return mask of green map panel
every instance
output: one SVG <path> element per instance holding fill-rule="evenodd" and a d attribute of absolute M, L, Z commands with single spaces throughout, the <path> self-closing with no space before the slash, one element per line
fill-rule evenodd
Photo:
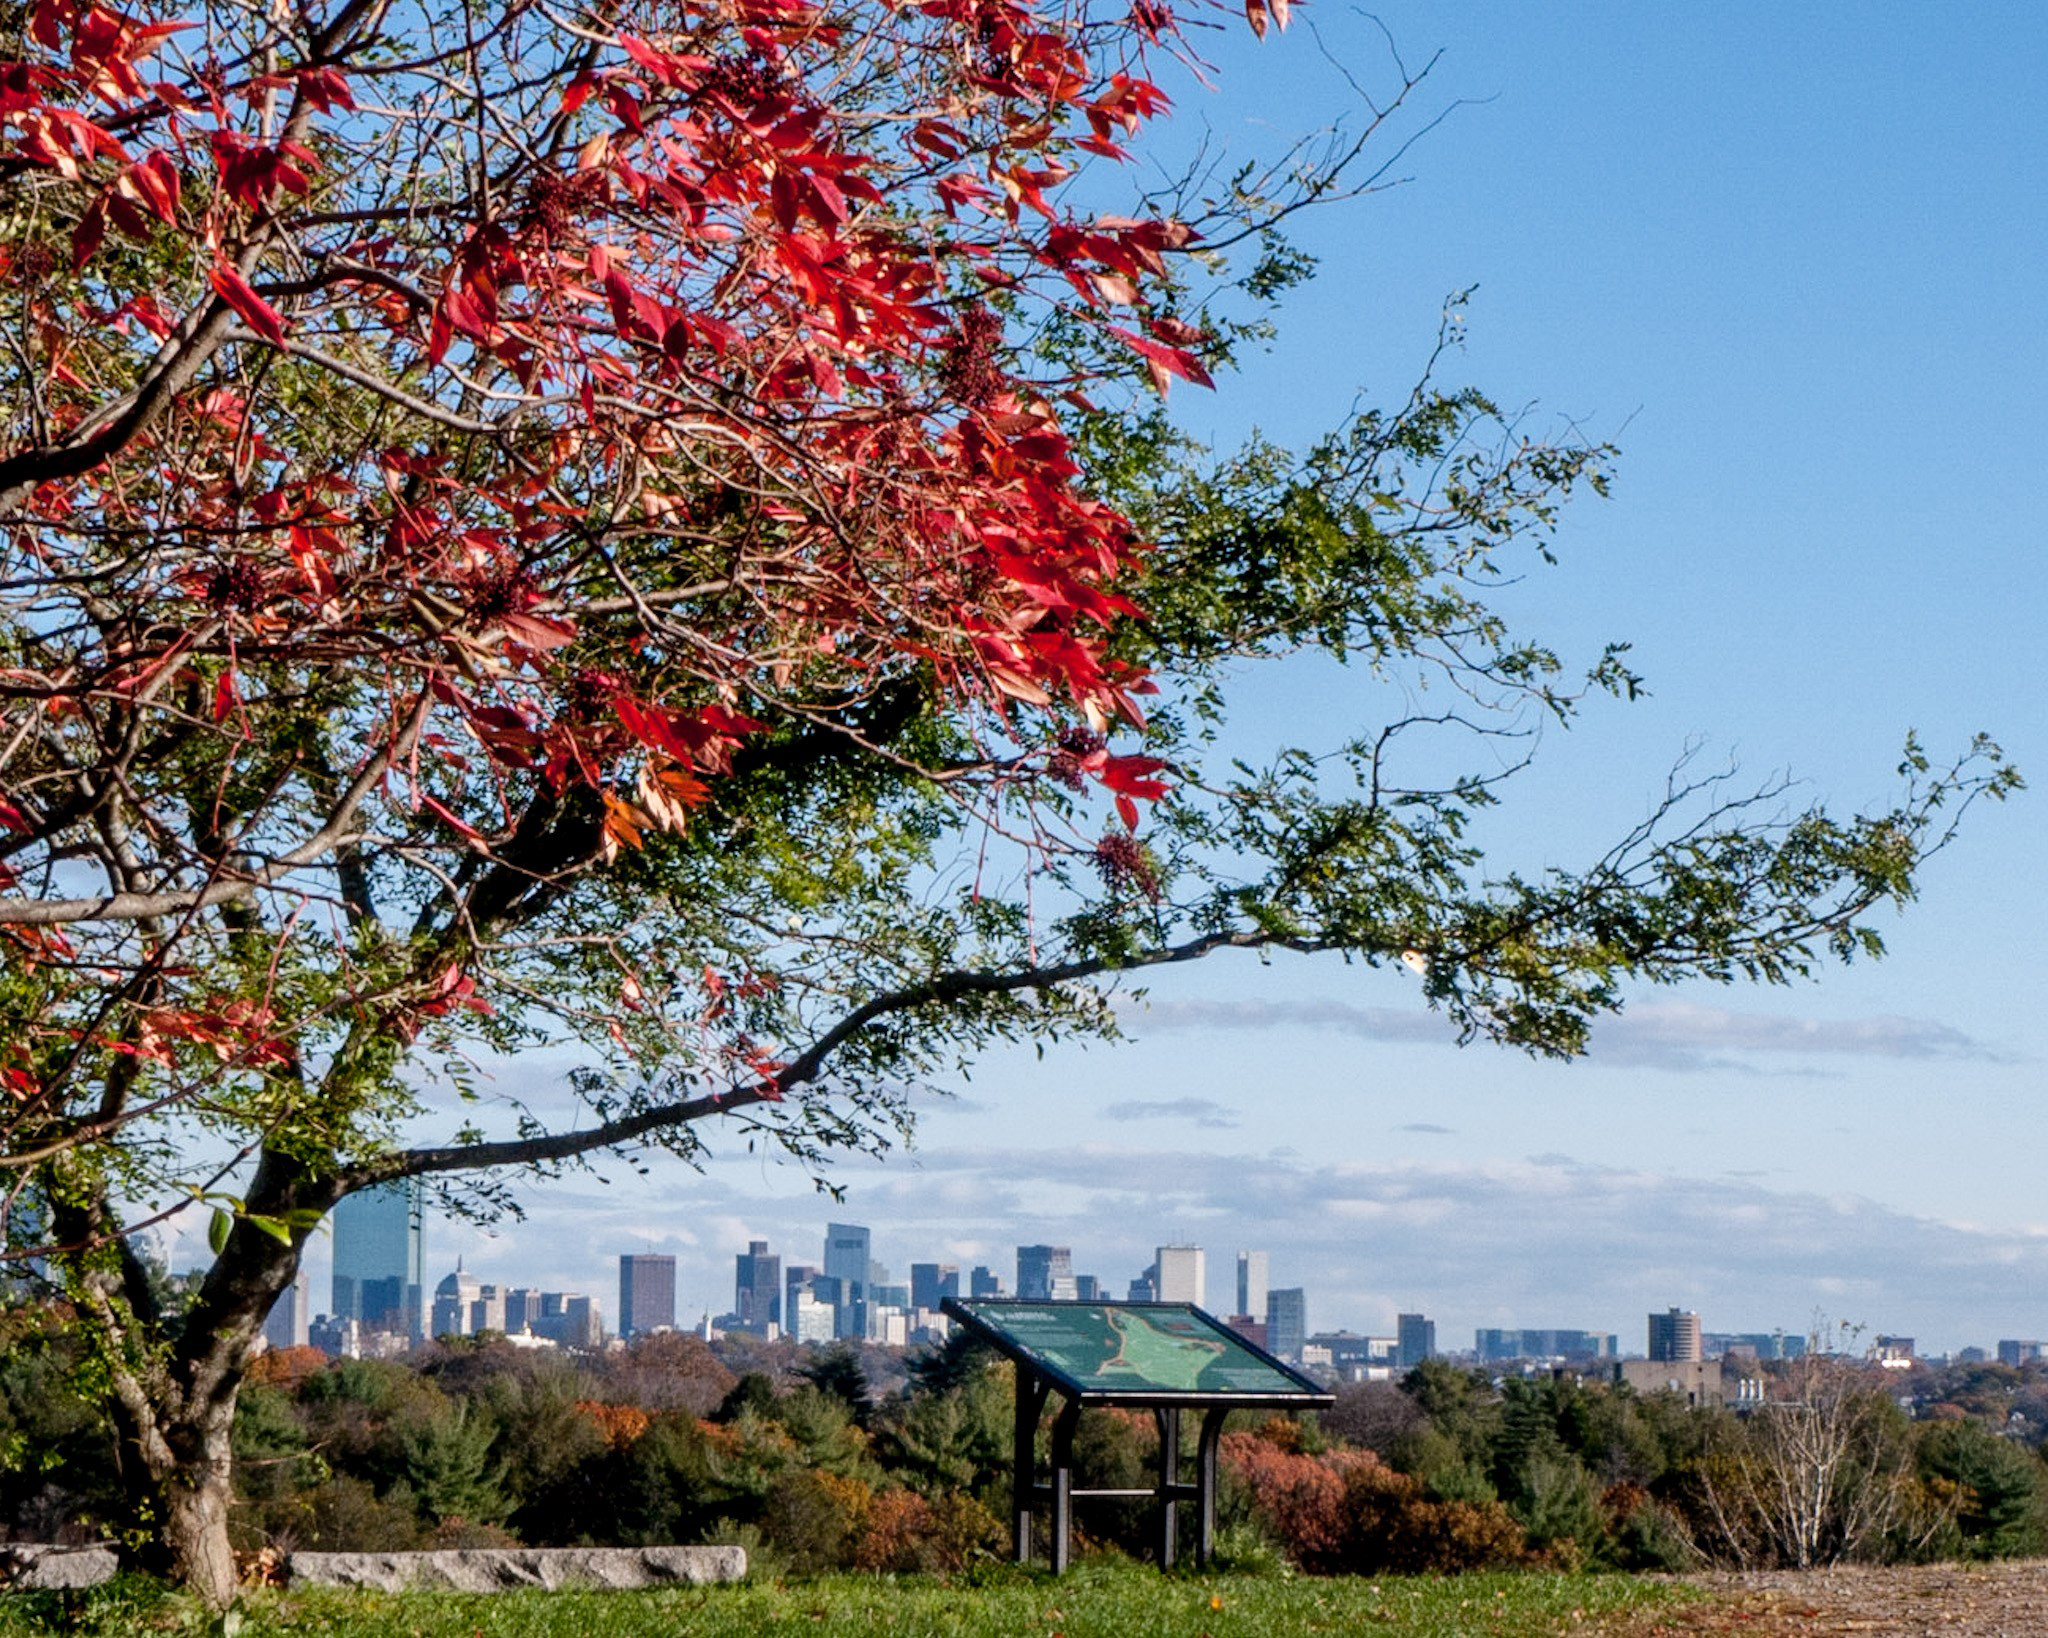
<path fill-rule="evenodd" d="M 956 1308 L 1033 1360 L 1070 1380 L 1084 1393 L 1129 1394 L 1170 1393 L 1299 1398 L 1317 1397 L 1317 1390 L 1267 1361 L 1236 1337 L 1185 1305 L 1131 1306 L 1057 1302 L 954 1302 Z"/>

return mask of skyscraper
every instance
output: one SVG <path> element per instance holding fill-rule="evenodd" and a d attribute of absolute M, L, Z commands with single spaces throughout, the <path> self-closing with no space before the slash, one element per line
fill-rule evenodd
<path fill-rule="evenodd" d="M 278 1350 L 307 1346 L 309 1341 L 310 1308 L 308 1275 L 302 1269 L 291 1285 L 278 1297 L 265 1320 L 263 1334 L 269 1347 Z"/>
<path fill-rule="evenodd" d="M 1237 1290 L 1234 1314 L 1256 1320 L 1261 1319 L 1265 1310 L 1269 1280 L 1268 1267 L 1268 1253 L 1264 1251 L 1241 1251 L 1237 1258 Z"/>
<path fill-rule="evenodd" d="M 1305 1292 L 1303 1288 L 1269 1289 L 1266 1315 L 1268 1352 L 1284 1360 L 1298 1361 L 1307 1339 Z"/>
<path fill-rule="evenodd" d="M 1070 1297 L 1072 1288 L 1072 1261 L 1070 1248 L 1047 1245 L 1018 1246 L 1016 1254 L 1016 1291 L 1020 1299 L 1044 1301 L 1058 1299 L 1063 1283 Z"/>
<path fill-rule="evenodd" d="M 1206 1307 L 1206 1270 L 1204 1249 L 1191 1245 L 1157 1247 L 1154 1282 L 1157 1300 L 1164 1302 L 1186 1302 Z"/>
<path fill-rule="evenodd" d="M 835 1317 L 834 1338 L 845 1340 L 865 1340 L 867 1325 L 867 1285 L 871 1252 L 871 1232 L 866 1226 L 828 1223 L 824 1247 L 824 1276 L 840 1281 L 839 1297 Z"/>
<path fill-rule="evenodd" d="M 739 1318 L 742 1329 L 765 1337 L 771 1327 L 784 1328 L 781 1256 L 769 1252 L 767 1241 L 750 1241 L 748 1251 L 736 1256 L 734 1311 Z"/>
<path fill-rule="evenodd" d="M 1701 1326 L 1698 1314 L 1674 1307 L 1662 1314 L 1653 1313 L 1648 1316 L 1648 1357 L 1650 1361 L 1663 1363 L 1700 1362 L 1703 1358 Z"/>
<path fill-rule="evenodd" d="M 1396 1363 L 1400 1369 L 1411 1369 L 1435 1355 L 1436 1351 L 1434 1322 L 1419 1314 L 1402 1313 L 1397 1316 L 1397 1340 Z"/>
<path fill-rule="evenodd" d="M 1000 1279 L 991 1269 L 984 1265 L 977 1265 L 970 1273 L 970 1294 L 973 1299 L 992 1299 L 1002 1297 L 1002 1287 Z"/>
<path fill-rule="evenodd" d="M 672 1255 L 628 1254 L 619 1257 L 619 1333 L 623 1338 L 675 1327 L 676 1287 L 676 1260 Z"/>
<path fill-rule="evenodd" d="M 915 1309 L 938 1310 L 944 1298 L 960 1296 L 960 1277 L 957 1265 L 934 1263 L 912 1263 L 911 1268 L 911 1306 Z"/>
<path fill-rule="evenodd" d="M 417 1178 L 347 1195 L 337 1204 L 332 1217 L 333 1242 L 332 1315 L 337 1320 L 356 1320 L 364 1331 L 384 1331 L 419 1341 L 423 1334 L 423 1193 Z"/>

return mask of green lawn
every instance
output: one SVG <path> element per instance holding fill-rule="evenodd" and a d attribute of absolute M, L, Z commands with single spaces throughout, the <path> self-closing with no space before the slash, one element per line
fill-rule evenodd
<path fill-rule="evenodd" d="M 1057 1581 L 1039 1574 L 1001 1573 L 971 1583 L 841 1577 L 803 1583 L 624 1593 L 413 1594 L 400 1597 L 315 1590 L 254 1595 L 240 1613 L 239 1638 L 641 1638 L 757 1638 L 815 1633 L 883 1638 L 1274 1638 L 1325 1633 L 1390 1638 L 1475 1638 L 1619 1631 L 1630 1613 L 1670 1607 L 1699 1596 L 1685 1589 L 1625 1576 L 1473 1575 L 1448 1579 L 1315 1580 L 1233 1576 L 1165 1577 L 1139 1565 L 1087 1566 Z M 70 1632 L 96 1637 L 223 1632 L 179 1598 L 132 1584 L 63 1602 L 55 1594 L 0 1598 L 0 1638 Z"/>

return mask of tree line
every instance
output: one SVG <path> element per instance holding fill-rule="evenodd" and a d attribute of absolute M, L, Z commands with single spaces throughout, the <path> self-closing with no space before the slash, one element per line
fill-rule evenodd
<path fill-rule="evenodd" d="M 519 1349 L 498 1338 L 427 1346 L 404 1360 L 341 1359 L 293 1348 L 260 1357 L 237 1406 L 230 1533 L 245 1578 L 276 1574 L 290 1550 L 738 1542 L 763 1574 L 799 1576 L 843 1569 L 957 1574 L 1007 1556 L 1014 1380 L 1007 1363 L 964 1341 L 902 1362 L 896 1355 L 663 1336 L 594 1356 Z M 1346 1385 L 1329 1411 L 1292 1418 L 1240 1414 L 1222 1441 L 1219 1519 L 1224 1562 L 1321 1574 L 1431 1572 L 1526 1566 L 1655 1570 L 2018 1557 L 2048 1548 L 2048 1371 L 1978 1365 L 1899 1375 L 1841 1356 L 1762 1366 L 1765 1399 L 1741 1412 L 1564 1373 L 1499 1378 L 1432 1360 L 1396 1381 Z M 92 1341 L 58 1309 L 22 1306 L 0 1320 L 0 1533 L 20 1539 L 86 1539 L 119 1528 L 123 1513 L 115 1431 L 93 1390 Z M 1089 1411 L 1074 1441 L 1080 1486 L 1143 1487 L 1156 1471 L 1157 1435 L 1148 1414 Z M 1082 1551 L 1148 1555 L 1157 1537 L 1149 1502 L 1084 1502 L 1077 1517 Z"/>

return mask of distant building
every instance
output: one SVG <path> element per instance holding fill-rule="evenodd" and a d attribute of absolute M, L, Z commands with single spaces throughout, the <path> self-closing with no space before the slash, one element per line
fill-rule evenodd
<path fill-rule="evenodd" d="M 673 1255 L 629 1254 L 619 1257 L 619 1294 L 618 1327 L 620 1336 L 629 1337 L 674 1328 L 676 1316 L 676 1261 Z M 511 1311 L 508 1303 L 505 1322 L 509 1325 Z"/>
<path fill-rule="evenodd" d="M 1255 1321 L 1245 1316 L 1232 1316 L 1227 1322 L 1229 1328 L 1254 1346 L 1270 1352 L 1268 1330 L 1264 1320 Z"/>
<path fill-rule="evenodd" d="M 263 1334 L 268 1347 L 275 1349 L 309 1346 L 311 1317 L 309 1295 L 309 1275 L 302 1269 L 294 1281 L 277 1299 L 265 1320 Z"/>
<path fill-rule="evenodd" d="M 1652 1313 L 1648 1318 L 1648 1359 L 1654 1363 L 1697 1363 L 1703 1360 L 1701 1329 L 1698 1314 L 1673 1307 L 1662 1314 Z"/>
<path fill-rule="evenodd" d="M 1911 1367 L 1916 1357 L 1916 1338 L 1909 1336 L 1880 1335 L 1875 1338 L 1876 1359 L 1878 1363 L 1887 1368 L 1898 1369 Z"/>
<path fill-rule="evenodd" d="M 1040 1245 L 1018 1246 L 1016 1253 L 1016 1293 L 1021 1300 L 1058 1300 L 1057 1285 L 1061 1282 L 1068 1284 L 1067 1299 L 1071 1301 L 1073 1276 L 1071 1251 L 1067 1246 Z"/>
<path fill-rule="evenodd" d="M 1802 1357 L 1807 1346 L 1804 1335 L 1786 1333 L 1782 1330 L 1768 1333 L 1702 1333 L 1702 1357 L 1709 1359 L 1725 1356 L 1737 1358 L 1746 1357 L 1762 1360 L 1788 1360 Z"/>
<path fill-rule="evenodd" d="M 502 1287 L 489 1283 L 481 1283 L 470 1306 L 468 1334 L 473 1336 L 491 1332 L 503 1335 L 506 1329 L 506 1293 Z"/>
<path fill-rule="evenodd" d="M 1158 1247 L 1154 1269 L 1156 1300 L 1167 1302 L 1184 1302 L 1206 1307 L 1206 1270 L 1204 1249 L 1191 1244 Z"/>
<path fill-rule="evenodd" d="M 2000 1364 L 2017 1367 L 2041 1358 L 2046 1344 L 2038 1340 L 2000 1340 L 1997 1344 L 1997 1359 Z"/>
<path fill-rule="evenodd" d="M 516 1337 L 524 1333 L 533 1333 L 534 1324 L 541 1316 L 541 1293 L 535 1288 L 520 1287 L 508 1290 L 505 1296 L 505 1314 L 504 1323 L 506 1335 Z"/>
<path fill-rule="evenodd" d="M 416 1178 L 347 1195 L 336 1205 L 332 1217 L 333 1263 L 330 1313 L 337 1319 L 357 1321 L 365 1332 L 389 1332 L 417 1342 L 424 1332 L 423 1191 Z"/>
<path fill-rule="evenodd" d="M 1074 1299 L 1081 1302 L 1093 1303 L 1105 1300 L 1100 1280 L 1094 1275 L 1075 1275 L 1074 1280 Z"/>
<path fill-rule="evenodd" d="M 822 1272 L 814 1265 L 788 1264 L 784 1268 L 783 1321 L 786 1332 L 795 1335 L 794 1311 L 797 1296 L 802 1292 L 815 1296 L 814 1283 Z"/>
<path fill-rule="evenodd" d="M 1435 1323 L 1421 1314 L 1404 1313 L 1397 1315 L 1396 1366 L 1404 1370 L 1411 1369 L 1436 1355 Z"/>
<path fill-rule="evenodd" d="M 828 1223 L 824 1248 L 824 1275 L 839 1282 L 835 1307 L 835 1339 L 864 1341 L 867 1334 L 867 1288 L 871 1255 L 871 1232 L 866 1226 Z"/>
<path fill-rule="evenodd" d="M 1266 1251 L 1239 1251 L 1236 1261 L 1236 1305 L 1232 1313 L 1249 1318 L 1264 1315 L 1269 1281 L 1269 1256 Z"/>
<path fill-rule="evenodd" d="M 752 1334 L 766 1337 L 778 1331 L 783 1325 L 784 1295 L 781 1257 L 770 1252 L 766 1241 L 749 1241 L 748 1251 L 736 1255 L 734 1311 L 738 1317 L 740 1328 Z"/>
<path fill-rule="evenodd" d="M 1133 1303 L 1143 1303 L 1158 1300 L 1154 1273 L 1150 1270 L 1129 1282 L 1126 1300 Z"/>
<path fill-rule="evenodd" d="M 835 1314 L 832 1305 L 821 1301 L 808 1287 L 795 1293 L 790 1299 L 790 1306 L 786 1309 L 788 1333 L 798 1343 L 821 1344 L 832 1342 L 834 1336 Z"/>
<path fill-rule="evenodd" d="M 591 1349 L 603 1345 L 604 1335 L 600 1304 L 584 1294 L 565 1292 L 542 1292 L 540 1299 L 540 1314 L 531 1324 L 533 1334 L 558 1343 L 565 1347 Z"/>
<path fill-rule="evenodd" d="M 1305 1288 L 1269 1289 L 1266 1318 L 1268 1351 L 1284 1361 L 1301 1359 L 1308 1335 Z"/>
<path fill-rule="evenodd" d="M 1003 1294 L 1003 1287 L 999 1276 L 986 1266 L 976 1266 L 970 1273 L 970 1296 L 974 1299 L 989 1299 L 1000 1298 Z"/>
<path fill-rule="evenodd" d="M 1626 1360 L 1616 1362 L 1613 1367 L 1615 1381 L 1629 1386 L 1639 1393 L 1669 1392 L 1683 1396 L 1689 1405 L 1699 1408 L 1724 1404 L 1724 1380 L 1722 1362 L 1695 1359 L 1688 1361 Z"/>
<path fill-rule="evenodd" d="M 481 1284 L 464 1270 L 462 1260 L 459 1256 L 456 1268 L 436 1286 L 428 1333 L 434 1338 L 468 1336 L 471 1332 L 472 1308 L 481 1296 Z"/>
<path fill-rule="evenodd" d="M 1613 1358 L 1617 1352 L 1614 1334 L 1576 1329 L 1509 1329 L 1481 1328 L 1475 1334 L 1475 1350 L 1480 1363 L 1503 1363 L 1516 1360 L 1601 1360 Z"/>
<path fill-rule="evenodd" d="M 911 1268 L 911 1307 L 936 1312 L 947 1297 L 956 1298 L 961 1295 L 959 1270 L 956 1265 L 935 1263 L 912 1263 Z"/>

